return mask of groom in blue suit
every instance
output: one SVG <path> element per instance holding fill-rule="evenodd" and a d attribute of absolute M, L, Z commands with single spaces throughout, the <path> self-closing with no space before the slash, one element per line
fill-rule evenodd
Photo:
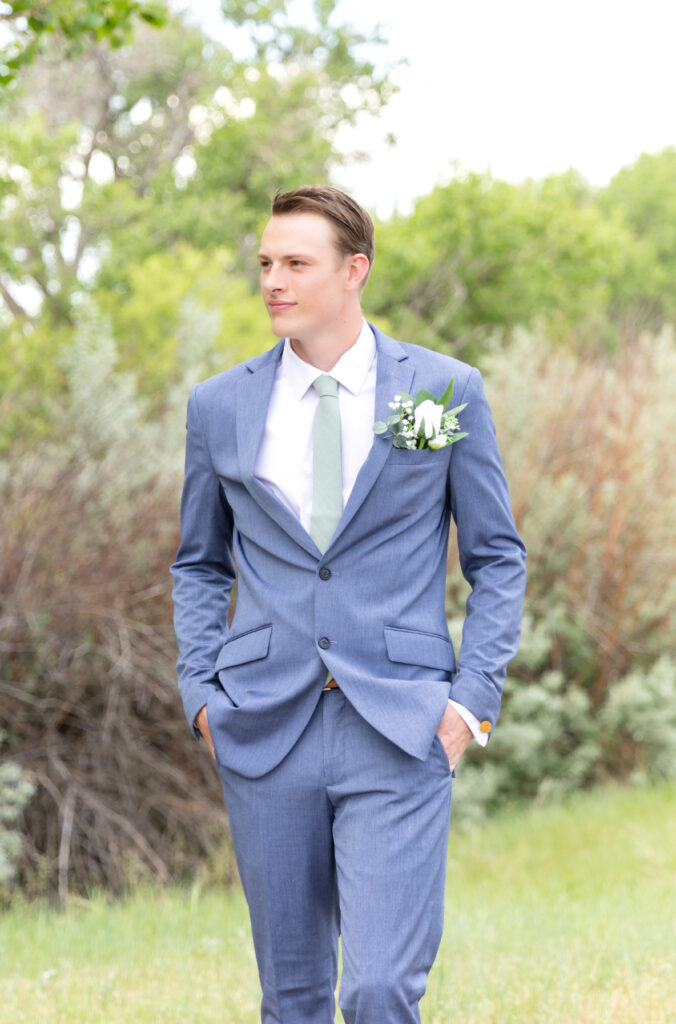
<path fill-rule="evenodd" d="M 374 258 L 373 225 L 368 214 L 344 192 L 325 186 L 307 186 L 275 197 L 259 252 L 263 298 L 280 342 L 264 354 L 195 386 L 189 400 L 180 547 L 173 568 L 179 683 L 187 719 L 218 761 L 237 861 L 249 908 L 261 984 L 263 1024 L 329 1024 L 334 1021 L 339 934 L 344 955 L 339 1004 L 346 1024 L 414 1024 L 442 932 L 446 853 L 453 771 L 470 740 L 484 744 L 497 720 L 506 667 L 518 645 L 525 572 L 525 549 L 516 531 L 490 412 L 477 370 L 448 356 L 390 339 L 362 318 L 360 296 Z M 435 449 L 441 427 L 430 404 L 421 447 L 396 447 L 390 434 L 374 435 L 373 422 L 386 419 L 401 395 L 444 392 L 452 377 L 464 438 Z M 457 664 L 446 624 L 444 600 L 450 516 L 456 523 L 460 567 L 471 588 Z M 235 615 L 227 624 L 234 581 L 238 581 Z"/>

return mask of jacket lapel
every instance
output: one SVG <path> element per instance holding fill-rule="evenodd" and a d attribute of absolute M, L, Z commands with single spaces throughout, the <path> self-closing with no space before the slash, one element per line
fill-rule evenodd
<path fill-rule="evenodd" d="M 293 539 L 315 557 L 319 557 L 319 550 L 296 517 L 262 484 L 254 476 L 255 463 L 263 434 L 276 371 L 283 350 L 284 340 L 272 349 L 248 363 L 246 367 L 249 372 L 238 384 L 236 424 L 238 456 L 243 483 L 253 498 L 279 526 L 285 530 Z"/>
<path fill-rule="evenodd" d="M 385 420 L 392 413 L 389 404 L 397 393 L 410 391 L 414 376 L 414 367 L 403 346 L 380 332 L 374 325 L 369 324 L 374 332 L 376 340 L 378 362 L 377 366 L 375 408 L 375 420 Z M 329 550 L 345 529 L 370 492 L 383 468 L 392 446 L 391 438 L 375 435 L 373 443 L 368 456 L 361 468 L 334 535 L 329 546 Z"/>
<path fill-rule="evenodd" d="M 237 386 L 237 444 L 242 480 L 252 497 L 293 540 L 316 558 L 320 558 L 320 552 L 309 535 L 297 519 L 269 490 L 254 477 L 255 462 L 262 438 L 275 375 L 284 344 L 282 340 L 277 346 L 246 364 L 248 373 Z M 376 381 L 375 420 L 385 420 L 391 412 L 389 405 L 396 393 L 410 391 L 414 376 L 414 367 L 403 346 L 370 325 L 375 334 L 378 360 Z M 375 436 L 368 456 L 361 468 L 350 496 L 327 552 L 343 532 L 372 489 L 391 450 L 392 444 L 390 437 Z"/>

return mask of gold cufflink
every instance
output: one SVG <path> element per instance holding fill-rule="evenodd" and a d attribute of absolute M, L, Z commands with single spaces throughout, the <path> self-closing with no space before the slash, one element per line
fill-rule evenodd
<path fill-rule="evenodd" d="M 484 719 L 479 726 L 480 732 L 486 734 L 490 733 L 492 729 L 492 725 L 490 721 Z"/>

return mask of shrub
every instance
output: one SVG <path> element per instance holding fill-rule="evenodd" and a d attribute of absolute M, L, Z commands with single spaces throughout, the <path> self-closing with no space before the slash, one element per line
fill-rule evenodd
<path fill-rule="evenodd" d="M 676 408 L 672 393 L 676 370 L 676 348 L 671 330 L 609 357 L 578 361 L 570 353 L 554 352 L 542 337 L 521 333 L 487 360 L 486 387 L 494 411 L 517 523 L 529 549 L 526 609 L 520 652 L 510 667 L 500 723 L 490 744 L 490 756 L 472 749 L 458 780 L 458 812 L 475 818 L 509 798 L 542 798 L 615 777 L 650 780 L 676 776 L 676 668 L 668 656 L 676 647 L 676 449 L 670 440 L 676 435 Z M 449 608 L 454 621 L 459 617 L 465 589 L 455 581 L 449 590 Z M 487 770 L 489 782 L 476 791 L 480 805 L 466 812 L 477 772 Z"/>
<path fill-rule="evenodd" d="M 132 378 L 115 370 L 116 349 L 103 324 L 91 318 L 77 333 L 68 362 L 70 404 L 50 410 L 53 435 L 39 449 L 15 453 L 3 463 L 0 483 L 0 647 L 3 651 L 0 718 L 12 758 L 35 780 L 36 792 L 24 811 L 26 832 L 19 878 L 29 891 L 45 886 L 66 901 L 70 887 L 85 891 L 100 885 L 118 892 L 142 875 L 163 881 L 193 869 L 223 842 L 225 817 L 218 779 L 208 756 L 200 756 L 184 719 L 176 686 L 168 568 L 178 545 L 178 510 L 187 390 L 155 420 L 147 421 Z"/>
<path fill-rule="evenodd" d="M 676 505 L 676 449 L 669 441 L 676 433 L 676 404 L 673 400 L 673 382 L 676 377 L 676 346 L 671 329 L 654 338 L 647 337 L 612 358 L 577 360 L 569 354 L 552 352 L 542 337 L 521 335 L 489 361 L 487 387 L 497 423 L 517 520 L 529 549 L 528 610 L 535 623 L 544 622 L 551 634 L 550 666 L 586 688 L 595 708 L 603 702 L 608 688 L 631 669 L 650 667 L 663 653 L 676 650 L 676 535 L 673 528 Z"/>
<path fill-rule="evenodd" d="M 676 661 L 664 655 L 650 669 L 633 671 L 612 688 L 600 715 L 601 735 L 605 752 L 603 767 L 612 776 L 639 782 L 676 778 Z"/>
<path fill-rule="evenodd" d="M 24 806 L 32 794 L 34 788 L 30 781 L 24 777 L 19 766 L 10 760 L 0 764 L 0 887 L 6 886 L 13 878 L 22 843 L 22 835 L 17 826 L 18 819 Z"/>

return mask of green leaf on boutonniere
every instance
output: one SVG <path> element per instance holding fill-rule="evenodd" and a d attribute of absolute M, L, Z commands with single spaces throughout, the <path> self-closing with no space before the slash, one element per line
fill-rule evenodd
<path fill-rule="evenodd" d="M 389 428 L 388 424 L 382 421 L 377 421 L 373 424 L 373 428 L 374 433 L 378 434 L 382 434 L 386 432 Z"/>
<path fill-rule="evenodd" d="M 416 408 L 424 401 L 430 401 L 433 403 L 438 402 L 434 395 L 430 392 L 422 388 L 416 395 L 414 401 Z"/>
<path fill-rule="evenodd" d="M 452 377 L 444 392 L 437 402 L 443 406 L 444 410 L 449 403 L 451 399 L 453 394 L 454 384 L 454 380 Z"/>

